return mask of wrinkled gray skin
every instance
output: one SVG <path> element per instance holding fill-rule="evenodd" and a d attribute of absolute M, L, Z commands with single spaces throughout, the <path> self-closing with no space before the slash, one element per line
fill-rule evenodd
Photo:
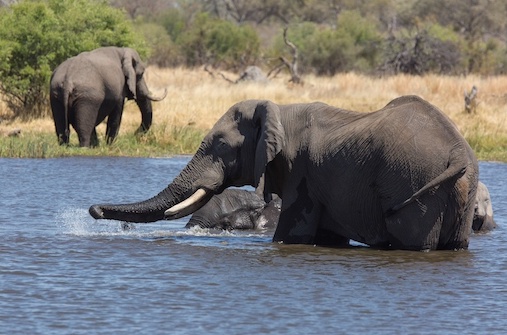
<path fill-rule="evenodd" d="M 193 213 L 185 228 L 190 228 L 196 226 L 203 228 L 209 228 L 229 230 L 240 229 L 262 230 L 276 227 L 280 213 L 281 205 L 281 198 L 276 198 L 267 204 L 262 197 L 251 191 L 233 188 L 224 190 L 223 192 L 214 196 L 202 207 Z"/>
<path fill-rule="evenodd" d="M 69 124 L 73 127 L 78 134 L 80 147 L 98 146 L 98 139 L 95 127 L 107 117 L 106 140 L 108 144 L 112 143 L 119 130 L 125 99 L 134 99 L 141 111 L 142 121 L 136 133 L 146 132 L 150 128 L 152 121 L 152 109 L 151 100 L 160 100 L 166 97 L 152 97 L 143 78 L 145 68 L 137 52 L 131 48 L 109 47 L 102 47 L 89 52 L 84 52 L 61 63 L 53 72 L 50 85 L 50 99 L 52 112 L 59 144 L 69 144 Z"/>
<path fill-rule="evenodd" d="M 479 181 L 477 190 L 475 208 L 473 220 L 472 228 L 474 232 L 485 232 L 490 231 L 498 227 L 493 218 L 493 211 L 490 194 L 488 189 L 485 184 Z"/>
<path fill-rule="evenodd" d="M 274 242 L 346 246 L 350 239 L 378 248 L 419 250 L 438 249 L 463 249 L 468 247 L 471 232 L 478 178 L 478 163 L 473 151 L 449 118 L 434 106 L 416 96 L 405 96 L 392 101 L 381 110 L 370 113 L 361 113 L 339 109 L 322 103 L 279 105 L 269 101 L 249 100 L 235 104 L 217 122 L 203 140 L 197 152 L 178 176 L 159 194 L 145 201 L 121 205 L 103 204 L 91 206 L 89 212 L 95 219 L 113 219 L 134 222 L 144 222 L 180 218 L 196 211 L 214 195 L 231 186 L 252 185 L 267 198 L 273 192 L 282 198 L 282 208 L 278 224 L 273 238 Z"/>

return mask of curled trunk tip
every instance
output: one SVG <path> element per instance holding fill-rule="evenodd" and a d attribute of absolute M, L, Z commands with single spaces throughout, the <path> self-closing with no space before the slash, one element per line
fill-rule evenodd
<path fill-rule="evenodd" d="M 147 96 L 148 99 L 154 101 L 160 101 L 164 99 L 167 95 L 167 89 L 164 89 L 164 93 L 160 96 L 155 96 L 150 92 Z"/>
<path fill-rule="evenodd" d="M 104 215 L 102 210 L 100 206 L 98 205 L 92 205 L 89 209 L 89 214 L 95 219 L 104 219 Z"/>

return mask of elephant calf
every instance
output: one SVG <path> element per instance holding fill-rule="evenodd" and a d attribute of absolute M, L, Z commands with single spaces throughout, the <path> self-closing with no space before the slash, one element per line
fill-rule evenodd
<path fill-rule="evenodd" d="M 479 181 L 477 190 L 475 208 L 473 220 L 472 228 L 474 232 L 486 232 L 495 229 L 497 225 L 493 218 L 493 211 L 490 194 L 488 189 L 485 184 Z"/>
<path fill-rule="evenodd" d="M 137 52 L 131 48 L 109 47 L 102 47 L 89 52 L 84 52 L 61 63 L 53 72 L 50 84 L 50 102 L 58 140 L 60 144 L 69 144 L 69 125 L 72 125 L 77 133 L 80 147 L 98 146 L 98 139 L 95 127 L 107 117 L 106 141 L 109 145 L 118 134 L 125 98 L 135 100 L 141 112 L 142 118 L 141 124 L 136 132 L 145 132 L 150 128 L 152 121 L 152 100 L 162 100 L 166 94 L 161 97 L 155 97 L 151 95 L 143 78 L 145 68 Z"/>
<path fill-rule="evenodd" d="M 185 228 L 190 228 L 196 226 L 203 228 L 211 228 L 231 230 L 236 229 L 251 229 L 258 230 L 276 227 L 280 213 L 281 205 L 281 199 L 278 197 L 268 203 L 254 192 L 241 189 L 226 189 L 221 193 L 214 196 L 202 207 L 193 214 Z"/>

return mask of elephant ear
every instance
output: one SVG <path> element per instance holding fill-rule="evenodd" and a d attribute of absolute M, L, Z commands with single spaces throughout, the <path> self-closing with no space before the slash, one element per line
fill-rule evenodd
<path fill-rule="evenodd" d="M 281 121 L 280 111 L 278 106 L 272 102 L 268 101 L 258 102 L 255 108 L 253 119 L 254 123 L 260 128 L 256 147 L 254 165 L 254 181 L 257 193 L 261 195 L 265 193 L 265 175 L 267 166 L 283 148 L 285 141 L 285 133 Z"/>
<path fill-rule="evenodd" d="M 142 76 L 144 69 L 140 61 L 140 57 L 134 49 L 125 48 L 125 50 L 122 61 L 122 69 L 125 76 L 126 81 L 129 95 L 135 99 L 137 98 L 136 89 L 137 80 L 137 76 Z"/>

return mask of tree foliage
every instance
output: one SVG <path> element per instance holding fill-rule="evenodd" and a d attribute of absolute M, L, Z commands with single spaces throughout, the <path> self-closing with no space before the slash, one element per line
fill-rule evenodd
<path fill-rule="evenodd" d="M 381 40 L 374 23 L 364 18 L 356 11 L 344 11 L 336 21 L 334 27 L 310 22 L 299 23 L 289 27 L 289 38 L 298 48 L 301 55 L 301 71 L 306 72 L 314 72 L 319 75 L 333 75 L 339 72 L 351 71 L 366 72 L 373 72 L 380 54 L 379 48 Z M 281 36 L 277 38 L 275 46 L 271 54 L 272 59 L 278 54 L 284 54 L 288 52 Z"/>
<path fill-rule="evenodd" d="M 289 27 L 289 36 L 298 49 L 300 57 L 300 68 L 302 72 L 313 72 L 320 75 L 329 75 L 344 71 L 421 74 L 431 72 L 446 74 L 458 74 L 477 73 L 486 74 L 505 73 L 507 69 L 507 42 L 504 37 L 507 32 L 507 25 L 503 19 L 507 13 L 507 5 L 500 1 L 480 0 L 451 0 L 447 1 L 429 0 L 328 0 L 171 0 L 165 9 L 159 7 L 158 14 L 152 17 L 165 27 L 173 42 L 171 55 L 177 54 L 183 57 L 176 63 L 191 66 L 209 63 L 230 69 L 238 68 L 248 61 L 267 66 L 270 60 L 276 60 L 290 52 L 283 43 L 282 32 L 285 27 Z M 261 46 L 254 57 L 250 57 L 252 49 L 245 44 L 236 48 L 231 47 L 232 39 L 223 37 L 239 31 L 245 27 L 251 27 L 257 35 Z M 243 54 L 243 56 L 225 56 L 224 48 Z M 143 0 L 120 0 L 124 3 L 138 3 L 140 9 Z M 248 38 L 255 39 L 253 32 Z"/>
<path fill-rule="evenodd" d="M 138 47 L 140 52 L 145 52 L 141 44 L 137 41 L 130 24 L 126 19 L 122 11 L 111 7 L 104 1 L 70 0 L 24 1 L 0 9 L 0 89 L 9 107 L 19 116 L 25 118 L 38 117 L 48 113 L 48 94 L 49 80 L 53 69 L 66 59 L 83 51 L 109 45 Z"/>
<path fill-rule="evenodd" d="M 424 28 L 415 32 L 404 32 L 395 37 L 391 36 L 386 42 L 384 56 L 385 62 L 381 68 L 386 73 L 392 73 L 394 74 L 403 73 L 415 75 L 421 75 L 429 72 L 441 74 L 459 74 L 463 67 L 465 61 L 460 46 L 464 45 L 464 40 L 448 28 L 436 24 Z"/>
<path fill-rule="evenodd" d="M 260 42 L 257 34 L 249 25 L 239 26 L 229 21 L 215 18 L 207 13 L 199 13 L 195 18 L 185 34 L 181 34 L 176 38 L 176 42 L 180 47 L 185 59 L 186 66 L 198 66 L 206 64 L 210 64 L 214 66 L 237 70 L 250 64 L 254 64 L 257 60 L 259 53 Z"/>
<path fill-rule="evenodd" d="M 287 28 L 287 37 L 298 50 L 298 72 L 326 75 L 347 71 L 382 74 L 401 73 L 420 75 L 430 72 L 450 75 L 474 73 L 487 75 L 507 73 L 507 20 L 507 2 L 487 0 L 201 0 L 19 0 L 0 3 L 0 88 L 11 108 L 21 115 L 41 115 L 47 108 L 47 86 L 51 70 L 65 59 L 82 51 L 105 45 L 131 46 L 139 50 L 143 57 L 148 56 L 151 63 L 161 66 L 194 66 L 209 65 L 228 70 L 239 71 L 250 65 L 264 66 L 268 70 L 275 66 L 272 62 L 290 58 L 291 51 L 283 40 L 283 31 Z M 143 37 L 142 43 L 134 31 Z"/>

